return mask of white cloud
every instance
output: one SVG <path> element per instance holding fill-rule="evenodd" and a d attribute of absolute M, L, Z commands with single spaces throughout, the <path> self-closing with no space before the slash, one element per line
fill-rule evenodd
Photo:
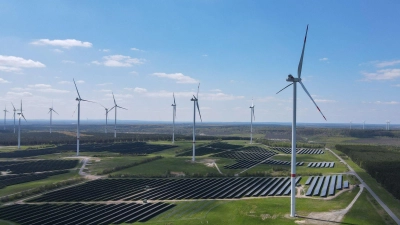
<path fill-rule="evenodd" d="M 109 52 L 111 50 L 109 49 L 99 49 L 99 51 L 105 52 Z"/>
<path fill-rule="evenodd" d="M 77 80 L 76 83 L 81 84 L 85 83 L 85 81 L 81 80 Z"/>
<path fill-rule="evenodd" d="M 14 67 L 0 66 L 0 71 L 7 72 L 17 72 L 15 73 L 22 71 L 22 69 Z"/>
<path fill-rule="evenodd" d="M 323 99 L 315 99 L 314 101 L 318 103 L 335 103 L 336 101 L 335 100 Z"/>
<path fill-rule="evenodd" d="M 131 98 L 134 97 L 130 94 L 114 94 L 114 97 L 117 98 Z M 113 95 L 111 94 L 106 94 L 107 97 L 113 97 Z"/>
<path fill-rule="evenodd" d="M 218 100 L 216 101 L 223 100 L 229 100 L 242 99 L 245 97 L 243 96 L 238 96 L 230 95 L 222 93 L 208 93 L 203 94 L 199 94 L 199 99 L 212 100 Z"/>
<path fill-rule="evenodd" d="M 131 71 L 133 72 L 130 72 L 130 74 L 137 75 L 139 74 L 135 71 Z"/>
<path fill-rule="evenodd" d="M 21 91 L 32 90 L 29 88 L 23 88 L 18 87 L 14 88 L 11 88 L 11 90 L 21 92 Z"/>
<path fill-rule="evenodd" d="M 134 92 L 139 93 L 143 93 L 147 92 L 147 89 L 143 88 L 135 87 L 134 90 Z"/>
<path fill-rule="evenodd" d="M 222 90 L 218 89 L 213 89 L 209 91 L 213 92 L 222 92 Z"/>
<path fill-rule="evenodd" d="M 6 83 L 10 83 L 10 82 L 2 78 L 0 78 L 0 83 L 2 84 Z"/>
<path fill-rule="evenodd" d="M 144 51 L 137 48 L 132 48 L 129 50 L 135 51 L 144 52 Z"/>
<path fill-rule="evenodd" d="M 49 88 L 46 88 L 42 89 L 36 90 L 40 92 L 51 93 L 69 93 L 69 91 L 65 90 L 57 89 Z"/>
<path fill-rule="evenodd" d="M 382 69 L 384 70 L 379 70 L 374 73 L 372 73 L 362 72 L 365 78 L 365 80 L 391 80 L 400 77 L 400 69 Z"/>
<path fill-rule="evenodd" d="M 28 87 L 33 88 L 51 88 L 51 85 L 43 84 L 35 84 L 33 85 L 28 85 Z"/>
<path fill-rule="evenodd" d="M 400 60 L 391 60 L 393 61 L 388 61 L 374 62 L 376 67 L 383 68 L 381 67 L 393 66 L 399 64 L 400 64 Z"/>
<path fill-rule="evenodd" d="M 219 101 L 229 100 L 242 99 L 245 97 L 243 96 L 236 96 L 223 93 L 199 93 L 199 97 L 200 101 L 204 100 Z M 164 91 L 150 92 L 149 92 L 145 89 L 143 89 L 147 91 L 137 92 L 145 96 L 150 97 L 154 97 L 171 98 L 173 94 L 173 92 Z M 186 98 L 190 98 L 197 93 L 191 92 L 175 92 L 174 95 L 178 98 L 182 97 Z"/>
<path fill-rule="evenodd" d="M 71 84 L 73 82 L 67 81 L 61 81 L 57 83 L 61 84 Z"/>
<path fill-rule="evenodd" d="M 324 58 L 319 59 L 319 61 L 328 61 L 328 58 L 324 57 Z"/>
<path fill-rule="evenodd" d="M 53 49 L 52 51 L 56 53 L 62 53 L 65 52 L 59 49 Z"/>
<path fill-rule="evenodd" d="M 124 90 L 128 90 L 129 91 L 133 90 L 133 88 L 123 88 Z"/>
<path fill-rule="evenodd" d="M 68 49 L 72 47 L 83 47 L 87 48 L 92 47 L 92 43 L 88 42 L 85 42 L 74 39 L 56 40 L 58 39 L 53 40 L 45 39 L 41 39 L 36 41 L 31 42 L 31 44 L 36 45 L 41 45 L 41 46 L 45 45 L 56 46 Z"/>
<path fill-rule="evenodd" d="M 5 94 L 9 97 L 32 97 L 33 95 L 32 93 L 28 92 L 8 92 Z"/>
<path fill-rule="evenodd" d="M 112 90 L 104 89 L 102 89 L 98 91 L 102 92 L 112 92 Z"/>
<path fill-rule="evenodd" d="M 208 55 L 206 54 L 201 55 L 204 57 L 208 57 Z"/>
<path fill-rule="evenodd" d="M 103 58 L 103 62 L 96 61 L 92 61 L 92 64 L 108 66 L 109 67 L 130 67 L 134 65 L 137 65 L 144 64 L 145 60 L 144 59 L 134 58 L 129 57 L 131 56 L 117 55 L 111 55 L 109 56 L 104 56 Z"/>
<path fill-rule="evenodd" d="M 379 104 L 394 105 L 399 104 L 399 102 L 395 101 L 384 102 L 380 101 L 375 101 L 374 104 Z"/>
<path fill-rule="evenodd" d="M 151 75 L 156 76 L 162 78 L 166 78 L 174 80 L 176 80 L 176 83 L 185 83 L 190 84 L 195 83 L 199 83 L 199 81 L 195 79 L 188 76 L 186 76 L 181 73 L 175 73 L 171 74 L 163 73 L 154 73 Z"/>
<path fill-rule="evenodd" d="M 0 55 L 0 71 L 7 72 L 21 72 L 23 67 L 24 68 L 41 68 L 46 67 L 44 64 L 38 61 L 34 61 L 30 59 L 25 59 L 20 57 Z"/>
<path fill-rule="evenodd" d="M 114 84 L 112 83 L 100 83 L 102 84 L 97 84 L 97 86 L 104 86 Z"/>
<path fill-rule="evenodd" d="M 69 64 L 74 64 L 75 62 L 76 61 L 66 60 L 62 60 L 62 63 Z"/>

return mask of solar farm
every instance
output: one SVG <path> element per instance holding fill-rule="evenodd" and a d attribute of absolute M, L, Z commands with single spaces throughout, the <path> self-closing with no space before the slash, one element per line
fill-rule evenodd
<path fill-rule="evenodd" d="M 6 204 L 0 208 L 1 219 L 21 224 L 114 224 L 145 223 L 153 221 L 165 222 L 194 217 L 201 220 L 222 203 L 257 201 L 264 199 L 272 204 L 290 198 L 290 177 L 281 173 L 290 169 L 290 156 L 284 148 L 270 147 L 258 144 L 249 145 L 240 141 L 232 142 L 204 142 L 196 151 L 196 164 L 190 162 L 192 151 L 183 143 L 168 144 L 164 143 L 127 143 L 83 145 L 82 152 L 87 160 L 86 164 L 80 159 L 68 158 L 68 144 L 44 149 L 25 150 L 26 153 L 19 152 L 3 154 L 5 160 L 0 161 L 0 170 L 3 174 L 0 178 L 0 190 L 27 183 L 56 178 L 80 171 L 90 178 L 68 186 L 54 189 L 22 199 L 16 204 Z M 330 170 L 334 173 L 347 171 L 333 156 L 320 149 L 298 148 L 299 158 L 296 165 L 299 170 L 295 185 L 302 190 L 298 195 L 299 199 L 310 201 L 320 201 L 327 198 L 334 199 L 352 189 L 352 178 L 346 179 L 349 175 L 331 174 L 324 176 L 309 176 L 319 169 Z M 155 172 L 154 177 L 130 177 L 129 171 L 142 171 L 150 168 Z M 102 165 L 115 168 L 107 174 L 101 176 L 91 173 L 91 169 Z M 192 167 L 205 169 L 197 174 L 190 174 L 186 172 L 179 172 L 179 168 Z M 168 165 L 160 166 L 161 162 L 170 162 L 173 169 L 166 178 L 164 170 Z M 25 154 L 25 158 L 18 160 L 6 160 L 14 154 Z M 258 170 L 270 171 L 269 175 L 256 176 Z M 145 161 L 159 155 L 168 160 Z M 143 161 L 143 164 L 127 163 L 132 160 Z M 28 211 L 27 215 L 20 215 L 20 211 Z M 245 176 L 240 175 L 243 171 L 247 171 Z M 183 211 L 183 205 L 187 205 Z"/>

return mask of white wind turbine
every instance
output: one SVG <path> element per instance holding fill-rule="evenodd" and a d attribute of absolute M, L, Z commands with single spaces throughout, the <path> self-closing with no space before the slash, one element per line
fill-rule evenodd
<path fill-rule="evenodd" d="M 352 121 L 350 121 L 350 131 L 352 128 Z"/>
<path fill-rule="evenodd" d="M 17 109 L 14 107 L 13 103 L 11 103 L 13 107 L 13 112 L 14 112 L 13 116 L 14 124 L 14 134 L 15 132 L 15 117 Z"/>
<path fill-rule="evenodd" d="M 318 110 L 324 118 L 326 120 L 325 116 L 323 114 L 301 81 L 301 76 L 303 60 L 306 41 L 308 30 L 308 24 L 307 27 L 303 45 L 300 61 L 298 67 L 298 77 L 296 78 L 289 74 L 286 81 L 291 83 L 279 91 L 277 94 L 291 85 L 293 85 L 293 111 L 292 134 L 292 144 L 291 167 L 291 208 L 290 217 L 296 217 L 295 204 L 295 199 L 296 191 L 295 187 L 296 175 L 296 108 L 297 110 L 296 103 L 297 100 L 296 97 L 297 92 L 296 87 L 298 82 L 317 108 Z"/>
<path fill-rule="evenodd" d="M 195 160 L 195 136 L 196 114 L 196 105 L 198 110 L 198 112 L 202 123 L 201 113 L 200 112 L 198 101 L 198 96 L 200 83 L 199 82 L 197 94 L 196 98 L 193 94 L 193 98 L 190 100 L 194 102 L 194 109 L 193 126 L 193 151 L 192 162 L 196 161 Z"/>
<path fill-rule="evenodd" d="M 250 140 L 250 144 L 252 144 L 253 136 L 253 127 L 252 129 L 253 118 L 255 121 L 254 109 L 255 105 L 254 107 L 253 101 L 252 99 L 252 105 L 250 106 L 251 112 L 251 129 Z"/>
<path fill-rule="evenodd" d="M 52 133 L 52 112 L 54 112 L 58 115 L 59 115 L 53 108 L 53 103 L 51 108 L 49 108 L 49 112 L 47 113 L 50 113 L 50 133 Z"/>
<path fill-rule="evenodd" d="M 105 116 L 106 114 L 106 120 L 105 129 L 105 133 L 107 133 L 108 119 L 108 113 L 113 110 L 115 106 L 110 109 L 109 109 L 104 106 L 100 104 L 105 110 L 106 111 Z"/>
<path fill-rule="evenodd" d="M 78 114 L 77 131 L 77 156 L 79 156 L 79 147 L 80 143 L 79 145 L 80 131 L 80 105 L 81 101 L 94 102 L 87 100 L 85 100 L 81 98 L 76 84 L 75 80 L 73 79 L 76 89 L 78 96 L 76 99 L 77 102 L 78 100 Z"/>
<path fill-rule="evenodd" d="M 367 121 L 364 121 L 363 124 L 363 131 L 365 128 L 365 122 Z"/>
<path fill-rule="evenodd" d="M 175 126 L 176 110 L 176 104 L 174 94 L 173 92 L 173 96 L 174 102 L 171 106 L 173 107 L 173 131 L 172 138 L 172 142 L 173 144 L 175 140 L 174 137 Z"/>
<path fill-rule="evenodd" d="M 117 108 L 119 108 L 127 110 L 127 109 L 117 105 L 115 98 L 113 94 L 114 93 L 112 93 L 114 101 L 114 105 L 115 104 L 113 108 L 115 109 L 115 121 L 114 134 L 114 138 L 116 138 L 116 129 L 117 113 Z"/>
<path fill-rule="evenodd" d="M 5 131 L 6 121 L 6 113 L 9 112 L 6 108 L 6 106 L 4 110 L 3 109 L 4 113 L 4 129 Z"/>
<path fill-rule="evenodd" d="M 21 104 L 20 113 L 16 113 L 19 115 L 19 119 L 18 132 L 18 149 L 20 149 L 20 129 L 21 121 L 21 117 L 23 117 L 25 121 L 26 121 L 26 120 L 23 114 L 22 105 L 22 101 L 21 99 Z"/>

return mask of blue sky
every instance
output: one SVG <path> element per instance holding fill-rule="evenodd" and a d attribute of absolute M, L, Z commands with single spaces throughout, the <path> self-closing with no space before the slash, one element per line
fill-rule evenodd
<path fill-rule="evenodd" d="M 197 89 L 197 83 L 201 82 L 199 100 L 203 120 L 209 122 L 242 122 L 250 120 L 250 99 L 254 98 L 256 122 L 290 122 L 292 113 L 292 88 L 288 89 L 278 95 L 274 94 L 289 83 L 285 81 L 289 73 L 296 75 L 306 26 L 310 24 L 302 74 L 303 82 L 327 118 L 329 122 L 380 123 L 390 120 L 394 123 L 399 123 L 398 114 L 400 110 L 400 32 L 398 28 L 400 1 L 201 1 L 183 1 L 0 1 L 0 106 L 11 110 L 11 101 L 16 105 L 22 98 L 26 117 L 30 119 L 48 119 L 47 112 L 53 101 L 55 110 L 61 115 L 55 115 L 53 119 L 71 119 L 76 106 L 76 93 L 72 80 L 76 80 L 82 98 L 98 102 L 108 107 L 113 105 L 111 92 L 114 92 L 118 104 L 130 110 L 118 110 L 118 119 L 168 121 L 172 116 L 172 91 L 177 97 L 177 121 L 192 121 L 193 105 L 190 99 Z M 303 90 L 298 89 L 298 122 L 325 122 Z M 104 111 L 99 104 L 82 103 L 81 118 L 104 119 Z"/>

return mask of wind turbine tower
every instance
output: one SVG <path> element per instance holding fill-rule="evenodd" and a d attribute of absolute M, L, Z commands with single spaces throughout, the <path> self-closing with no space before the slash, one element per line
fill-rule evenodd
<path fill-rule="evenodd" d="M 291 83 L 279 91 L 277 94 L 288 87 L 293 85 L 293 111 L 292 134 L 292 144 L 291 167 L 291 208 L 290 217 L 296 217 L 295 203 L 296 187 L 295 189 L 296 175 L 296 107 L 296 103 L 297 101 L 296 96 L 297 92 L 296 88 L 298 83 L 300 84 L 306 93 L 317 108 L 325 120 L 327 119 L 325 117 L 301 81 L 301 76 L 303 60 L 306 41 L 308 30 L 308 24 L 307 27 L 305 36 L 301 55 L 297 73 L 298 73 L 298 77 L 296 78 L 289 74 L 286 81 Z"/>
<path fill-rule="evenodd" d="M 191 100 L 194 104 L 194 109 L 193 126 L 193 151 L 192 162 L 195 162 L 195 136 L 196 114 L 196 106 L 198 110 L 198 112 L 202 123 L 201 113 L 200 112 L 198 101 L 198 96 L 200 83 L 199 82 L 197 94 L 196 98 L 193 94 L 193 98 Z"/>
<path fill-rule="evenodd" d="M 251 112 L 251 129 L 250 140 L 250 144 L 252 144 L 253 136 L 253 127 L 252 129 L 253 118 L 255 121 L 254 109 L 255 105 L 254 107 L 253 101 L 252 99 L 252 105 L 250 106 Z"/>
<path fill-rule="evenodd" d="M 116 129 L 117 113 L 117 108 L 121 108 L 122 109 L 127 110 L 127 109 L 117 105 L 115 98 L 113 94 L 114 93 L 112 93 L 114 101 L 114 105 L 115 104 L 113 108 L 114 108 L 115 112 L 115 121 L 114 134 L 114 138 L 116 138 Z"/>
<path fill-rule="evenodd" d="M 350 131 L 352 128 L 352 121 L 350 121 Z"/>
<path fill-rule="evenodd" d="M 22 116 L 25 121 L 26 121 L 26 120 L 23 114 L 22 105 L 22 101 L 21 99 L 21 104 L 20 113 L 16 113 L 19 115 L 19 119 L 18 132 L 18 149 L 20 149 L 20 128 L 21 122 L 21 118 Z"/>
<path fill-rule="evenodd" d="M 59 115 L 53 108 L 53 103 L 51 108 L 49 108 L 49 112 L 47 113 L 50 113 L 50 133 L 52 133 L 52 112 L 54 112 L 58 115 Z"/>
<path fill-rule="evenodd" d="M 13 107 L 13 112 L 14 112 L 13 116 L 14 124 L 14 134 L 15 132 L 15 117 L 17 109 L 14 107 L 13 103 L 11 103 Z"/>
<path fill-rule="evenodd" d="M 3 109 L 4 113 L 4 129 L 5 131 L 6 121 L 6 113 L 10 111 L 7 111 L 6 106 L 4 110 Z"/>
<path fill-rule="evenodd" d="M 175 126 L 176 110 L 176 104 L 174 94 L 173 92 L 173 96 L 174 102 L 171 106 L 173 107 L 173 131 L 172 138 L 172 142 L 173 144 L 175 140 L 174 137 Z"/>
<path fill-rule="evenodd" d="M 363 124 L 363 131 L 365 128 L 365 122 L 367 121 L 364 121 Z"/>
<path fill-rule="evenodd" d="M 80 133 L 80 105 L 81 101 L 85 101 L 94 103 L 91 101 L 82 99 L 77 88 L 77 86 L 75 80 L 73 79 L 76 89 L 78 96 L 76 99 L 77 102 L 78 100 L 78 105 L 77 109 L 78 107 L 77 129 L 77 156 L 79 156 L 79 149 L 80 141 L 79 143 Z"/>
<path fill-rule="evenodd" d="M 108 113 L 113 110 L 115 106 L 110 109 L 109 109 L 104 106 L 100 104 L 105 110 L 106 111 L 105 116 L 106 114 L 106 120 L 105 129 L 105 133 L 107 133 L 108 119 Z"/>

